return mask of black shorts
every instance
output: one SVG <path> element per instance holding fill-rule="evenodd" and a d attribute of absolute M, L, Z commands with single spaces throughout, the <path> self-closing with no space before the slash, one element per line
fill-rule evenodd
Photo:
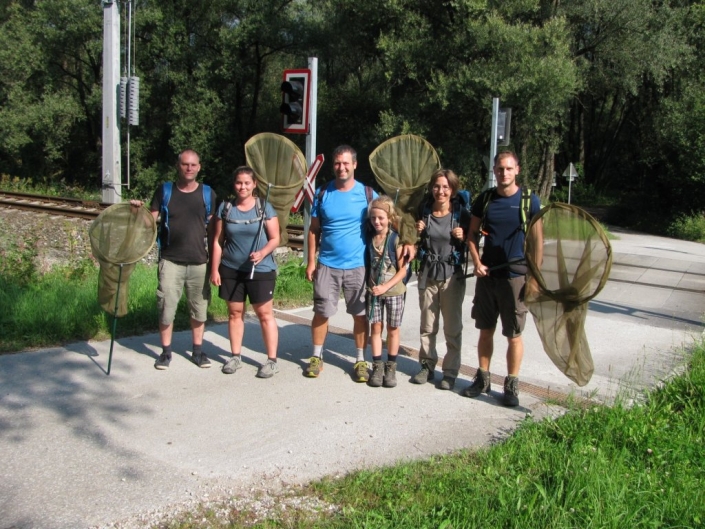
<path fill-rule="evenodd" d="M 521 335 L 525 326 L 527 310 L 524 301 L 525 275 L 513 278 L 501 278 L 483 277 L 477 278 L 476 287 L 471 316 L 475 321 L 475 327 L 482 330 L 494 329 L 499 316 L 502 323 L 502 334 L 510 339 Z"/>
<path fill-rule="evenodd" d="M 241 272 L 231 268 L 221 265 L 219 271 L 221 278 L 221 284 L 219 288 L 219 297 L 229 302 L 243 302 L 248 298 L 251 304 L 258 304 L 265 303 L 273 299 L 276 281 L 276 271 L 266 272 L 255 272 L 253 279 L 249 278 L 250 272 Z"/>

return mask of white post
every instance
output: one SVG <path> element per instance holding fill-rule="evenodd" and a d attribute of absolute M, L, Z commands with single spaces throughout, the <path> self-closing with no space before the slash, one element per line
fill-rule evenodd
<path fill-rule="evenodd" d="M 113 0 L 103 0 L 104 20 L 103 66 L 102 101 L 103 108 L 102 121 L 102 201 L 108 203 L 117 203 L 121 201 L 121 175 L 119 105 L 120 71 L 120 22 L 118 2 Z"/>
<path fill-rule="evenodd" d="M 306 159 L 308 169 L 312 166 L 316 156 L 317 111 L 317 69 L 318 61 L 316 57 L 308 57 L 308 67 L 311 73 L 309 81 L 310 85 L 309 118 L 309 133 L 306 137 Z M 306 265 L 306 258 L 308 251 L 308 234 L 310 225 L 311 213 L 311 204 L 304 198 L 304 238 L 303 245 L 304 265 Z"/>
<path fill-rule="evenodd" d="M 497 145 L 499 105 L 499 98 L 493 98 L 492 109 L 491 132 L 490 157 L 489 162 L 489 171 L 487 183 L 483 189 L 487 189 L 492 187 L 496 187 L 496 180 L 493 169 L 495 157 L 497 153 Z"/>

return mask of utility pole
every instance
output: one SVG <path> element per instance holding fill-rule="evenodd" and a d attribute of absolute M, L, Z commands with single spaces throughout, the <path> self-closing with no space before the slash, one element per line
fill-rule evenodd
<path fill-rule="evenodd" d="M 102 201 L 108 203 L 117 203 L 121 201 L 122 190 L 121 183 L 121 159 L 119 109 L 120 75 L 120 21 L 118 0 L 102 0 L 104 16 L 102 107 L 102 173 L 101 177 L 102 187 Z"/>
<path fill-rule="evenodd" d="M 310 126 L 309 133 L 306 137 L 306 154 L 307 166 L 311 167 L 316 157 L 317 113 L 317 91 L 318 61 L 317 57 L 308 57 L 308 66 L 311 72 L 310 85 L 309 117 L 310 121 Z M 311 204 L 306 200 L 304 200 L 304 230 L 303 253 L 305 261 L 308 252 L 308 235 L 311 218 Z M 315 179 L 313 185 L 315 191 Z"/>

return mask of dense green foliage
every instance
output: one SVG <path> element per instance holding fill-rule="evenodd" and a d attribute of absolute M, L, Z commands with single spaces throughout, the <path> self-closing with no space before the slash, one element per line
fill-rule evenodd
<path fill-rule="evenodd" d="M 319 57 L 318 152 L 328 153 L 339 143 L 350 143 L 360 151 L 360 178 L 371 181 L 367 156 L 381 141 L 401 133 L 418 133 L 437 147 L 444 165 L 454 168 L 475 191 L 487 177 L 483 159 L 488 153 L 492 96 L 513 109 L 511 147 L 521 155 L 524 178 L 547 199 L 552 181 L 572 161 L 581 169 L 577 187 L 585 186 L 622 204 L 617 213 L 624 222 L 665 230 L 672 218 L 705 211 L 705 199 L 697 191 L 705 179 L 705 31 L 705 6 L 700 1 L 596 0 L 423 0 L 142 0 L 135 2 L 134 73 L 141 78 L 140 126 L 130 128 L 131 194 L 148 197 L 157 182 L 171 176 L 176 152 L 189 146 L 203 154 L 203 178 L 223 194 L 229 187 L 231 169 L 244 162 L 243 144 L 255 133 L 280 130 L 279 87 L 282 69 L 306 67 L 306 57 Z M 0 174 L 97 188 L 101 153 L 102 11 L 99 0 L 3 0 L 0 4 Z M 330 169 L 324 169 L 319 178 L 329 178 Z M 303 148 L 303 136 L 294 138 Z"/>

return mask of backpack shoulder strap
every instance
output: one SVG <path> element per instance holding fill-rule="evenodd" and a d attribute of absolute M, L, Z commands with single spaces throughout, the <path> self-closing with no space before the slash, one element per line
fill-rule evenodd
<path fill-rule="evenodd" d="M 229 217 L 232 209 L 232 205 L 233 205 L 232 201 L 226 199 L 223 206 L 220 217 L 222 221 L 227 222 L 228 222 Z"/>
<path fill-rule="evenodd" d="M 170 200 L 172 193 L 173 182 L 164 182 L 162 185 L 161 208 L 166 209 Z"/>
<path fill-rule="evenodd" d="M 525 234 L 530 218 L 531 196 L 532 192 L 531 189 L 527 187 L 522 187 L 522 191 L 520 208 L 521 222 L 521 229 Z"/>
<path fill-rule="evenodd" d="M 211 187 L 205 184 L 202 184 L 202 190 L 203 198 L 205 209 L 205 222 L 208 223 L 208 217 L 210 217 L 211 213 L 212 191 Z"/>
<path fill-rule="evenodd" d="M 481 194 L 479 198 L 482 209 L 481 210 L 481 219 L 480 229 L 481 233 L 485 233 L 486 215 L 489 205 L 496 190 L 496 187 L 491 187 L 486 190 Z"/>
<path fill-rule="evenodd" d="M 373 199 L 373 189 L 369 186 L 365 185 L 365 192 L 366 198 L 368 205 Z"/>
<path fill-rule="evenodd" d="M 390 232 L 387 244 L 387 252 L 390 259 L 390 262 L 394 265 L 395 269 L 398 269 L 398 262 L 396 252 L 396 247 L 398 239 L 398 235 L 396 231 L 390 229 Z"/>

